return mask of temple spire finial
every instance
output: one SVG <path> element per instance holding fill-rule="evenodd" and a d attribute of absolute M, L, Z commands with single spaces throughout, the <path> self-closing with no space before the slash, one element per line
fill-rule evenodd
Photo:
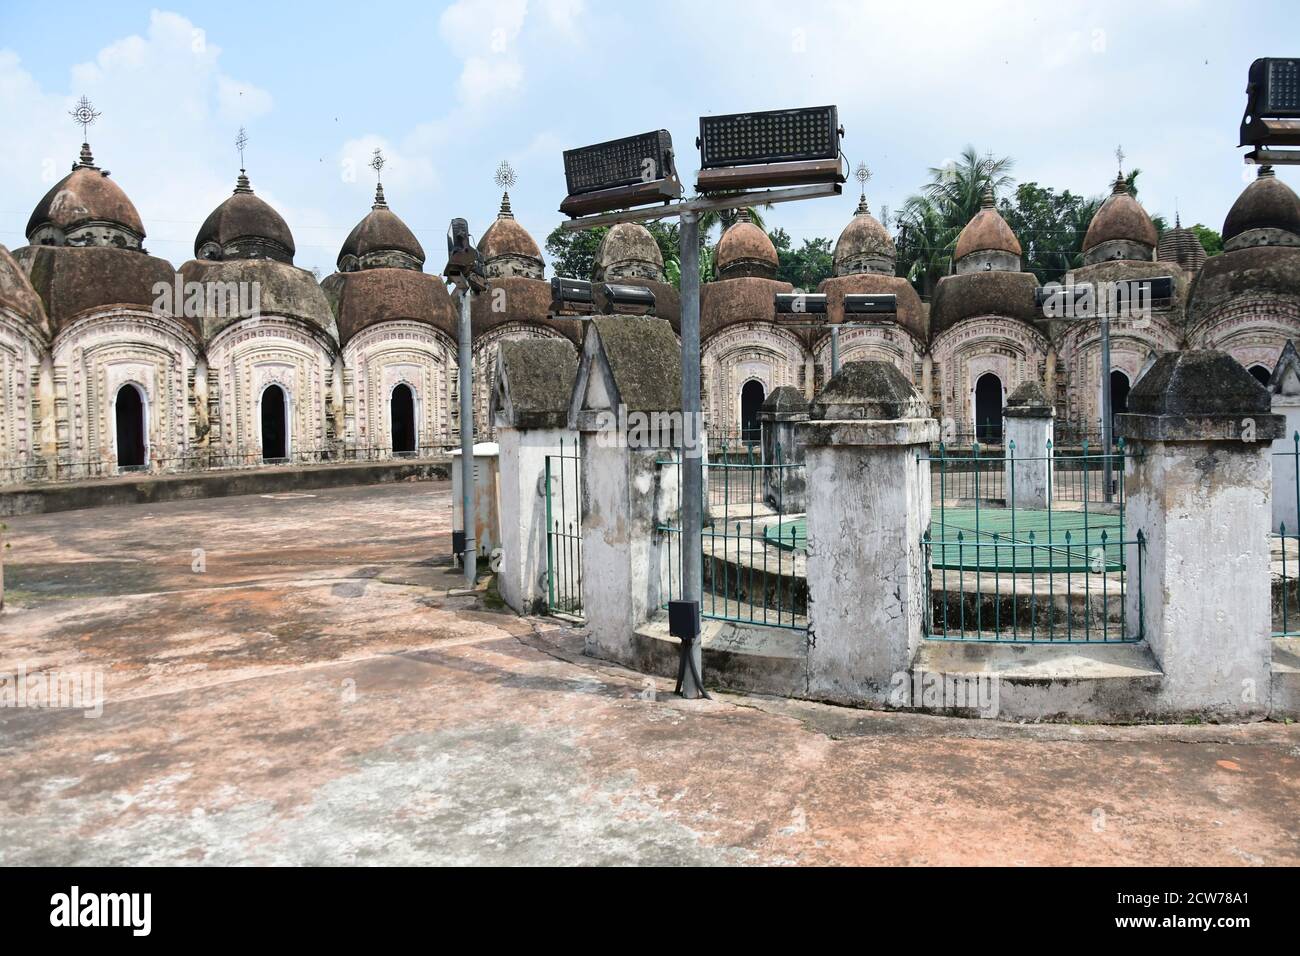
<path fill-rule="evenodd" d="M 69 114 L 83 130 L 83 140 L 78 161 L 73 164 L 73 169 L 82 168 L 95 168 L 93 156 L 88 141 L 88 129 L 102 114 L 95 110 L 90 100 L 83 94 Z"/>
<path fill-rule="evenodd" d="M 991 178 L 985 184 L 981 201 L 981 209 L 991 209 L 995 207 L 996 203 L 994 189 Z"/>
<path fill-rule="evenodd" d="M 372 208 L 377 209 L 388 208 L 383 191 L 382 180 L 382 170 L 387 162 L 380 147 L 376 147 L 373 151 L 371 161 L 367 164 L 376 171 L 377 182 L 375 198 Z"/>
<path fill-rule="evenodd" d="M 508 161 L 503 160 L 498 166 L 494 174 L 494 183 L 503 190 L 502 200 L 498 214 L 499 219 L 514 219 L 507 190 L 517 184 L 517 174 Z"/>
<path fill-rule="evenodd" d="M 249 138 L 245 128 L 241 126 L 238 131 L 234 142 L 240 158 L 240 172 L 234 192 L 239 193 L 252 194 L 252 190 L 249 179 L 246 174 L 244 154 Z"/>
<path fill-rule="evenodd" d="M 865 185 L 870 179 L 872 175 L 871 171 L 865 162 L 860 162 L 854 171 L 854 177 L 860 182 L 860 200 L 855 214 L 869 214 L 869 208 L 865 196 Z"/>

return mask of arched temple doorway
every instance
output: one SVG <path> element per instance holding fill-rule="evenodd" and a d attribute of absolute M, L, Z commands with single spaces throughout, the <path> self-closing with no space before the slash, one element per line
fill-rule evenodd
<path fill-rule="evenodd" d="M 282 387 L 272 383 L 263 390 L 261 398 L 261 433 L 262 457 L 264 461 L 281 461 L 288 458 L 288 404 L 286 395 Z"/>
<path fill-rule="evenodd" d="M 145 465 L 147 457 L 146 439 L 147 433 L 147 408 L 142 391 L 134 383 L 125 383 L 118 389 L 115 399 L 115 427 L 117 463 L 119 468 L 139 468 Z"/>
<path fill-rule="evenodd" d="M 761 437 L 760 411 L 765 398 L 765 393 L 762 383 L 756 380 L 749 380 L 743 386 L 741 392 L 741 420 L 742 440 L 748 443 L 757 443 Z"/>
<path fill-rule="evenodd" d="M 1002 438 L 1003 389 L 1001 380 L 995 373 L 985 372 L 977 380 L 974 392 L 974 406 L 976 439 L 981 442 L 998 443 Z"/>
<path fill-rule="evenodd" d="M 1123 371 L 1113 370 L 1110 375 L 1111 405 L 1111 429 L 1112 441 L 1115 441 L 1115 415 L 1128 412 L 1128 400 L 1131 388 L 1128 376 Z"/>
<path fill-rule="evenodd" d="M 393 454 L 414 454 L 417 450 L 414 392 L 408 384 L 400 383 L 393 388 L 390 399 L 390 419 L 392 450 Z"/>

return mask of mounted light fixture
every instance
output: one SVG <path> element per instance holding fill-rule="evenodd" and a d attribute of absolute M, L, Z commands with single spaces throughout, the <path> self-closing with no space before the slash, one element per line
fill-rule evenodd
<path fill-rule="evenodd" d="M 843 301 L 844 315 L 894 315 L 897 311 L 897 296 L 893 294 L 846 294 Z"/>
<path fill-rule="evenodd" d="M 1300 147 L 1300 58 L 1261 58 L 1254 61 L 1249 70 L 1247 92 L 1248 100 L 1241 124 L 1239 145 L 1257 147 L 1246 156 L 1247 161 L 1282 164 L 1300 164 L 1300 151 L 1278 151 L 1267 147 Z"/>
<path fill-rule="evenodd" d="M 638 315 L 656 315 L 656 297 L 651 289 L 641 286 L 625 284 L 615 284 L 605 283 L 600 288 L 600 296 L 603 300 L 607 311 L 613 314 Z"/>
<path fill-rule="evenodd" d="M 445 277 L 452 279 L 463 278 L 477 291 L 486 286 L 486 279 L 481 257 L 471 240 L 467 221 L 462 218 L 456 218 L 451 220 L 447 236 L 448 261 L 443 273 Z"/>
<path fill-rule="evenodd" d="M 792 293 L 777 293 L 775 297 L 775 311 L 778 316 L 787 316 L 822 315 L 827 314 L 827 298 L 826 294 Z"/>
<path fill-rule="evenodd" d="M 561 212 L 572 217 L 672 200 L 681 197 L 681 188 L 673 162 L 671 135 L 663 129 L 589 146 L 565 151 L 563 155 L 568 195 L 559 208 Z"/>
<path fill-rule="evenodd" d="M 550 315 L 557 317 L 571 317 L 592 315 L 595 311 L 595 307 L 592 283 L 584 280 L 558 277 L 553 277 L 550 281 L 551 294 Z"/>
<path fill-rule="evenodd" d="M 700 134 L 696 142 L 701 151 L 702 169 L 697 178 L 697 189 L 700 193 L 815 184 L 842 184 L 848 176 L 840 161 L 840 141 L 845 131 L 838 123 L 837 106 L 827 106 L 700 117 Z"/>

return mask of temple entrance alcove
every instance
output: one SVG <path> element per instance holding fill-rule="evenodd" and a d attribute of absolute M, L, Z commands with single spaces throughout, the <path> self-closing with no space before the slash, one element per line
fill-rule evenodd
<path fill-rule="evenodd" d="M 115 429 L 117 462 L 119 469 L 144 467 L 147 457 L 146 439 L 147 431 L 147 408 L 142 391 L 134 383 L 125 383 L 118 389 L 115 399 Z"/>
<path fill-rule="evenodd" d="M 1002 432 L 1003 389 L 1001 380 L 995 373 L 986 372 L 978 378 L 974 391 L 974 406 L 976 439 L 981 442 L 996 443 L 1001 442 Z"/>
<path fill-rule="evenodd" d="M 391 449 L 394 455 L 413 454 L 417 451 L 414 392 L 406 383 L 398 383 L 391 392 L 390 403 Z"/>
<path fill-rule="evenodd" d="M 762 383 L 756 380 L 750 380 L 744 384 L 741 390 L 741 435 L 742 441 L 749 443 L 760 441 L 761 429 L 759 416 L 765 397 L 765 392 Z"/>
<path fill-rule="evenodd" d="M 266 386 L 262 394 L 260 404 L 261 408 L 260 412 L 262 457 L 264 461 L 282 461 L 288 458 L 288 404 L 286 394 L 281 386 L 274 384 Z"/>

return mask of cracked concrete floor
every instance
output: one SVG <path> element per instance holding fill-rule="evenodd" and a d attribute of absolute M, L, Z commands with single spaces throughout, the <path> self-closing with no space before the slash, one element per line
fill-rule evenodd
<path fill-rule="evenodd" d="M 409 484 L 114 508 L 10 519 L 5 570 L 9 604 L 0 619 L 0 672 L 99 669 L 107 696 L 102 716 L 92 720 L 73 710 L 0 708 L 0 864 L 326 863 L 1293 864 L 1300 862 L 1300 730 L 1282 725 L 1144 727 L 1014 726 L 733 696 L 686 704 L 667 695 L 670 685 L 582 657 L 580 632 L 494 610 L 488 599 L 449 596 L 447 484 Z"/>

